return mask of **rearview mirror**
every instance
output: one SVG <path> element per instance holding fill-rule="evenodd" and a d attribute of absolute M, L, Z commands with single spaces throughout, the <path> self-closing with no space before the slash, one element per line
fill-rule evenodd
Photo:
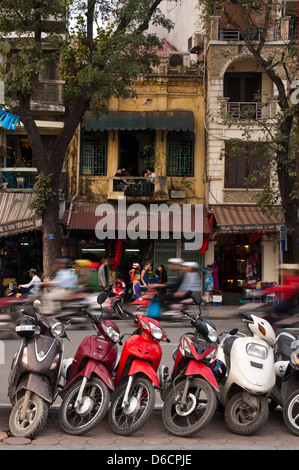
<path fill-rule="evenodd" d="M 108 296 L 106 292 L 102 292 L 98 295 L 97 300 L 98 304 L 100 304 L 100 305 L 104 303 L 106 300 Z"/>
<path fill-rule="evenodd" d="M 191 296 L 194 302 L 198 305 L 200 305 L 202 300 L 202 297 L 200 292 L 193 292 Z"/>

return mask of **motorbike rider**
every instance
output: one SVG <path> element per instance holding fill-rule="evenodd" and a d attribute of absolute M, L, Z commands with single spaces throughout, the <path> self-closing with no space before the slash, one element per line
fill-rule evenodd
<path fill-rule="evenodd" d="M 21 289 L 22 294 L 25 293 L 30 293 L 28 294 L 35 293 L 38 291 L 38 288 L 41 281 L 40 277 L 37 275 L 37 271 L 35 268 L 31 268 L 28 272 L 30 277 L 31 277 L 31 281 L 29 283 L 25 284 L 21 284 L 19 285 L 19 289 Z"/>
<path fill-rule="evenodd" d="M 184 272 L 182 267 L 184 260 L 180 258 L 169 258 L 168 261 L 168 269 L 172 273 L 170 275 L 171 281 L 164 284 L 160 284 L 156 287 L 161 288 L 167 288 L 167 295 L 162 296 L 161 300 L 165 308 L 169 308 L 169 306 L 174 300 L 174 295 L 178 290 L 183 281 L 184 277 Z"/>
<path fill-rule="evenodd" d="M 193 291 L 199 291 L 200 287 L 200 279 L 198 271 L 199 265 L 195 262 L 185 262 L 182 264 L 182 268 L 185 273 L 184 277 L 180 285 L 177 290 L 173 295 L 175 297 L 179 299 L 179 300 L 183 300 L 190 297 Z"/>
<path fill-rule="evenodd" d="M 270 288 L 265 290 L 265 294 L 274 293 L 278 296 L 279 300 L 279 304 L 275 305 L 275 313 L 281 313 L 288 312 L 294 308 L 298 305 L 299 297 L 299 264 L 281 264 L 280 266 L 281 274 L 283 281 L 281 285 Z"/>
<path fill-rule="evenodd" d="M 56 272 L 55 278 L 51 281 L 46 281 L 39 284 L 44 287 L 51 287 L 51 290 L 48 292 L 44 292 L 41 299 L 43 313 L 48 314 L 55 314 L 59 310 L 60 306 L 59 300 L 69 295 L 77 285 L 76 281 L 72 272 L 68 267 L 69 260 L 65 258 L 55 259 L 53 267 Z"/>

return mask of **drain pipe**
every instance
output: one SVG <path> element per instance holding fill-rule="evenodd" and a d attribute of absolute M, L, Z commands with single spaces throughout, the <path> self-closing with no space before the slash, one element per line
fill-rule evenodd
<path fill-rule="evenodd" d="M 79 143 L 77 147 L 77 165 L 76 184 L 76 190 L 74 195 L 71 199 L 66 228 L 68 228 L 71 218 L 73 208 L 75 199 L 78 197 L 79 191 L 80 171 L 80 148 L 81 132 L 81 128 L 79 124 L 78 129 L 78 141 Z"/>

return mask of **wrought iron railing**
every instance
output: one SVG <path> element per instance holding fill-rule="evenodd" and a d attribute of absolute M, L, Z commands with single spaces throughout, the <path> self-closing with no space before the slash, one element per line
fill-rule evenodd
<path fill-rule="evenodd" d="M 267 117 L 266 107 L 263 108 L 263 104 L 260 102 L 227 102 L 227 110 L 228 114 L 238 119 L 259 119 Z"/>

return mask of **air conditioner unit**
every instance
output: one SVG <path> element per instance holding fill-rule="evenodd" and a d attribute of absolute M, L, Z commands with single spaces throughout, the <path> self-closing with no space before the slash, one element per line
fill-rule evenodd
<path fill-rule="evenodd" d="M 190 67 L 190 56 L 189 52 L 177 52 L 173 53 L 169 53 L 168 66 L 169 67 L 174 68 L 178 66 L 183 66 Z"/>
<path fill-rule="evenodd" d="M 204 46 L 204 38 L 201 34 L 197 33 L 194 33 L 188 40 L 188 51 L 192 54 L 198 54 L 203 50 Z"/>

